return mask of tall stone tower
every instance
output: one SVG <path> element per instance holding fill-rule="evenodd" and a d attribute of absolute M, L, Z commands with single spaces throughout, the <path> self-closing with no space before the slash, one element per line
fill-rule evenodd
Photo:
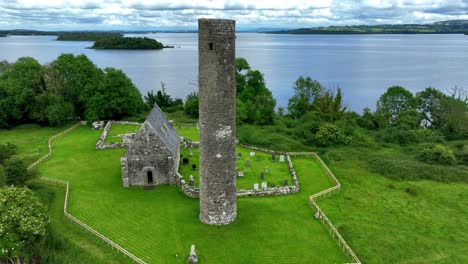
<path fill-rule="evenodd" d="M 235 66 L 235 20 L 201 19 L 198 22 L 199 46 L 199 109 L 200 131 L 200 220 L 204 223 L 212 225 L 224 225 L 233 222 L 236 218 L 237 213 L 236 196 L 236 166 L 235 162 L 236 128 L 236 109 L 235 105 L 236 99 Z"/>

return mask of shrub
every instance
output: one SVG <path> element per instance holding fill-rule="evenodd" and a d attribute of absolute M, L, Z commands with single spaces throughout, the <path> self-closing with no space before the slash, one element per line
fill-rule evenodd
<path fill-rule="evenodd" d="M 417 191 L 415 187 L 411 186 L 406 187 L 404 190 L 406 190 L 404 191 L 413 196 L 415 196 L 417 195 Z"/>
<path fill-rule="evenodd" d="M 315 139 L 316 144 L 320 146 L 328 146 L 333 145 L 348 144 L 350 141 L 349 137 L 345 136 L 342 130 L 340 129 L 335 125 L 331 123 L 325 123 L 324 125 L 320 126 L 319 130 L 316 134 Z"/>
<path fill-rule="evenodd" d="M 412 130 L 401 129 L 399 128 L 394 127 L 390 127 L 378 131 L 376 134 L 376 140 L 380 142 L 398 144 L 404 146 L 412 144 L 419 142 L 418 136 L 416 132 Z"/>
<path fill-rule="evenodd" d="M 431 164 L 438 164 L 453 165 L 457 163 L 457 160 L 453 151 L 449 148 L 445 146 L 440 144 L 435 144 L 437 145 L 429 145 L 422 148 L 419 152 L 417 156 L 420 161 Z"/>

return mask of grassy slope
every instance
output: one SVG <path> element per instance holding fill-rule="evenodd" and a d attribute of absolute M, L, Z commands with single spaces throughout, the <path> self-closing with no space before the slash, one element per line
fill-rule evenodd
<path fill-rule="evenodd" d="M 313 218 L 313 211 L 308 207 L 307 196 L 330 186 L 328 179 L 316 162 L 309 158 L 295 160 L 299 179 L 301 183 L 301 193 L 284 197 L 250 198 L 238 199 L 238 219 L 230 226 L 218 227 L 203 225 L 198 220 L 198 200 L 187 198 L 173 186 L 159 186 L 153 191 L 144 191 L 139 188 L 121 188 L 120 156 L 124 153 L 122 149 L 98 151 L 93 148 L 101 132 L 84 127 L 59 140 L 54 149 L 54 156 L 39 168 L 42 174 L 51 177 L 71 181 L 70 209 L 71 213 L 129 250 L 149 263 L 184 263 L 191 244 L 195 244 L 202 263 L 327 263 L 346 262 L 345 257 L 322 225 Z"/>
<path fill-rule="evenodd" d="M 239 171 L 245 171 L 245 177 L 237 177 L 237 189 L 252 189 L 255 182 L 258 183 L 260 187 L 262 181 L 266 181 L 270 187 L 275 186 L 283 186 L 285 178 L 290 186 L 294 185 L 286 162 L 282 163 L 279 162 L 279 155 L 276 156 L 276 162 L 271 162 L 271 154 L 255 151 L 256 155 L 255 157 L 250 157 L 249 155 L 252 150 L 246 149 L 241 147 L 237 147 L 237 153 L 242 153 L 242 157 L 237 159 L 237 166 Z M 193 175 L 195 180 L 195 186 L 198 186 L 199 182 L 199 170 L 192 171 L 192 164 L 196 164 L 199 169 L 199 148 L 193 148 L 193 152 L 194 156 L 190 157 L 189 154 L 189 149 L 181 149 L 181 154 L 183 158 L 189 158 L 189 166 L 182 165 L 182 159 L 179 169 L 180 173 L 184 176 L 184 178 L 188 183 L 189 175 Z M 259 179 L 261 172 L 264 171 L 267 166 L 268 168 L 269 174 L 264 173 L 264 180 Z M 251 165 L 249 168 L 245 165 L 247 160 L 249 160 Z M 260 157 L 259 161 L 257 160 L 256 156 Z"/>
<path fill-rule="evenodd" d="M 32 124 L 18 126 L 10 130 L 0 129 L 0 144 L 10 142 L 17 145 L 17 156 L 25 160 L 28 164 L 33 162 L 38 159 L 42 156 L 47 153 L 47 141 L 51 136 L 59 133 L 67 128 L 71 126 L 71 124 L 65 126 L 59 127 L 42 127 L 38 125 Z"/>
<path fill-rule="evenodd" d="M 366 263 L 468 263 L 468 257 L 466 253 L 468 238 L 468 185 L 461 183 L 452 183 L 448 184 L 431 181 L 398 181 L 385 178 L 367 171 L 365 163 L 359 157 L 359 152 L 349 148 L 334 150 L 342 156 L 338 161 L 331 162 L 330 166 L 342 183 L 342 192 L 326 199 L 319 200 L 320 205 L 342 233 L 361 260 Z M 417 194 L 413 195 L 406 191 L 407 188 L 414 189 Z"/>
<path fill-rule="evenodd" d="M 129 259 L 121 254 L 118 254 L 108 246 L 95 237 L 74 224 L 66 221 L 63 214 L 63 204 L 65 192 L 64 186 L 51 184 L 38 180 L 31 184 L 31 188 L 38 194 L 49 208 L 49 216 L 51 220 L 50 226 L 53 238 L 49 240 L 57 244 L 51 247 L 50 256 L 46 259 L 40 260 L 47 263 L 128 263 Z M 27 162 L 31 163 L 43 155 L 47 153 L 47 144 L 48 138 L 68 128 L 71 125 L 60 127 L 41 127 L 37 125 L 22 125 L 10 130 L 0 130 L 0 144 L 10 142 L 17 145 L 18 149 L 18 156 L 24 158 Z"/>

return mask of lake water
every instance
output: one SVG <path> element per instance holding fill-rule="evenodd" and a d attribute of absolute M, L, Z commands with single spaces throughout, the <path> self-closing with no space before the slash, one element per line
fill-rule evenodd
<path fill-rule="evenodd" d="M 344 99 L 349 108 L 359 112 L 365 107 L 375 108 L 376 99 L 391 85 L 400 85 L 415 93 L 429 86 L 444 90 L 457 86 L 468 87 L 468 36 L 458 35 L 280 35 L 249 33 L 238 33 L 236 41 L 236 56 L 246 58 L 253 69 L 257 69 L 264 73 L 267 85 L 277 100 L 279 106 L 287 106 L 288 99 L 293 93 L 292 85 L 299 75 L 308 75 L 329 87 L 341 87 L 344 93 Z M 160 82 L 164 82 L 168 93 L 183 98 L 197 88 L 192 84 L 198 73 L 197 33 L 158 33 L 144 35 L 156 39 L 166 45 L 173 45 L 177 48 L 151 51 L 119 51 L 86 49 L 93 42 L 69 42 L 55 41 L 55 37 L 45 36 L 20 36 L 0 38 L 0 60 L 15 61 L 18 57 L 28 56 L 36 58 L 40 63 L 49 63 L 62 53 L 85 54 L 99 67 L 113 67 L 121 69 L 129 76 L 144 95 L 149 90 L 160 88 Z"/>

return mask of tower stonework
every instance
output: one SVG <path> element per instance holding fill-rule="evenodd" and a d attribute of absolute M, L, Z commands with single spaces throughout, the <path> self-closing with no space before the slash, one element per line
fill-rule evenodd
<path fill-rule="evenodd" d="M 235 47 L 235 21 L 220 19 L 198 19 L 199 45 L 199 109 L 200 131 L 200 218 L 201 222 L 212 225 L 224 225 L 233 222 L 237 216 L 236 193 L 236 165 L 235 161 L 236 131 L 236 114 Z"/>

